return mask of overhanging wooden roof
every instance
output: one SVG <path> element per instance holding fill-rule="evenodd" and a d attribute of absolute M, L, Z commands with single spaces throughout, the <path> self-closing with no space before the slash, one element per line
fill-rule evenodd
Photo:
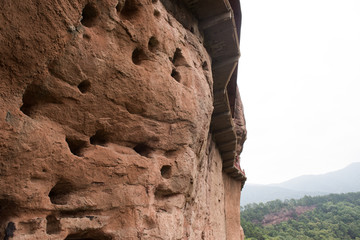
<path fill-rule="evenodd" d="M 214 109 L 211 124 L 211 128 L 214 138 L 223 160 L 223 170 L 236 179 L 245 183 L 246 177 L 239 167 L 234 165 L 236 157 L 236 134 L 234 129 L 233 114 L 231 107 L 235 101 L 235 94 L 228 95 L 228 90 L 231 92 L 236 91 L 237 67 L 238 60 L 240 56 L 239 42 L 241 21 L 241 12 L 239 0 L 184 0 L 185 4 L 197 17 L 199 21 L 199 25 L 204 34 L 205 45 L 212 59 L 212 67 L 214 83 Z"/>
<path fill-rule="evenodd" d="M 178 7 L 183 5 L 190 10 L 197 19 L 199 24 L 199 29 L 203 34 L 204 40 L 204 44 L 212 60 L 214 108 L 211 123 L 211 130 L 223 161 L 223 171 L 235 179 L 242 182 L 242 187 L 246 181 L 246 177 L 237 160 L 240 156 L 236 156 L 237 138 L 233 119 L 234 115 L 237 86 L 237 64 L 240 56 L 239 43 L 241 20 L 241 12 L 239 0 L 184 0 L 180 1 L 166 0 L 161 0 L 164 5 L 184 27 L 192 31 L 191 21 L 184 15 L 178 13 Z"/>

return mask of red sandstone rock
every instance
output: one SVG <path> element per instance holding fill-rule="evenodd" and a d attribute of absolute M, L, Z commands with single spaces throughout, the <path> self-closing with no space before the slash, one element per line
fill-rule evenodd
<path fill-rule="evenodd" d="M 241 185 L 222 172 L 222 160 L 209 131 L 213 105 L 211 60 L 203 44 L 202 36 L 186 29 L 167 11 L 159 1 L 141 0 L 70 1 L 37 2 L 5 0 L 2 4 L 0 19 L 0 79 L 0 238 L 25 239 L 238 239 L 238 235 L 231 237 L 226 227 L 225 201 L 232 198 L 235 204 L 239 203 Z M 225 192 L 223 177 L 238 193 L 234 195 Z M 239 209 L 233 215 L 238 217 Z M 240 226 L 237 218 L 235 226 Z"/>

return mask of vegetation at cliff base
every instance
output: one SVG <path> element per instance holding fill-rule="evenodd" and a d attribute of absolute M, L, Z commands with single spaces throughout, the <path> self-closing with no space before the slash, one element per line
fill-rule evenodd
<path fill-rule="evenodd" d="M 339 194 L 332 194 L 324 196 L 312 197 L 306 196 L 298 200 L 288 200 L 282 201 L 278 200 L 257 204 L 248 204 L 242 208 L 241 221 L 244 231 L 247 240 L 336 240 L 349 240 L 351 239 L 360 240 L 360 192 L 355 193 Z"/>

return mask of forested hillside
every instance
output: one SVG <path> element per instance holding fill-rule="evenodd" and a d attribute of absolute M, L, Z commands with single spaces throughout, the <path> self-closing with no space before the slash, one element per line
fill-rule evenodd
<path fill-rule="evenodd" d="M 306 196 L 298 200 L 287 200 L 283 201 L 277 200 L 265 203 L 255 204 L 249 204 L 242 208 L 242 214 L 241 219 L 246 238 L 244 239 L 253 240 L 312 240 L 331 240 L 338 239 L 344 240 L 353 239 L 360 240 L 360 192 L 355 193 L 337 194 L 315 197 Z"/>

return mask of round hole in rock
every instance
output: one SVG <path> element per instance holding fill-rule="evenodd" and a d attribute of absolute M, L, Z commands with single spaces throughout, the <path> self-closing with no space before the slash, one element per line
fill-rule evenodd
<path fill-rule="evenodd" d="M 159 45 L 159 42 L 156 37 L 152 36 L 149 40 L 148 45 L 149 50 L 151 51 L 155 51 Z"/>
<path fill-rule="evenodd" d="M 96 23 L 99 16 L 99 12 L 95 6 L 93 4 L 89 3 L 87 4 L 86 4 L 82 12 L 82 18 L 81 23 L 86 27 L 93 27 Z"/>
<path fill-rule="evenodd" d="M 129 103 L 125 103 L 125 107 L 128 112 L 132 114 L 141 114 L 145 112 L 146 111 L 145 106 L 146 105 L 142 103 L 138 103 L 130 102 Z"/>
<path fill-rule="evenodd" d="M 7 222 L 11 216 L 16 215 L 17 210 L 18 212 L 18 207 L 16 203 L 13 201 L 9 199 L 4 198 L 0 198 L 0 226 L 1 226 Z"/>
<path fill-rule="evenodd" d="M 146 55 L 142 49 L 138 48 L 137 48 L 133 51 L 132 56 L 132 60 L 134 64 L 139 65 L 140 65 L 143 60 L 147 59 Z"/>
<path fill-rule="evenodd" d="M 173 68 L 171 75 L 177 82 L 180 82 L 181 78 L 180 73 L 178 72 L 174 69 Z"/>
<path fill-rule="evenodd" d="M 50 92 L 44 85 L 38 84 L 33 84 L 33 83 L 28 86 L 27 87 L 22 98 L 23 104 L 20 108 L 21 111 L 25 114 L 31 117 L 32 113 L 33 113 L 35 108 L 39 105 L 49 103 L 56 103 L 58 104 L 62 102 L 59 99 L 55 98 L 53 93 Z"/>
<path fill-rule="evenodd" d="M 174 53 L 174 57 L 173 55 L 172 61 L 175 66 L 188 65 L 185 58 L 184 57 L 181 51 L 182 50 L 178 48 L 177 47 L 175 52 Z"/>
<path fill-rule="evenodd" d="M 151 153 L 153 149 L 151 148 L 147 145 L 143 143 L 140 143 L 138 144 L 133 148 L 136 152 L 142 156 L 148 157 L 150 153 Z"/>
<path fill-rule="evenodd" d="M 207 62 L 205 62 L 207 61 L 203 62 L 202 66 L 203 70 L 208 71 L 209 70 Z"/>
<path fill-rule="evenodd" d="M 91 85 L 90 81 L 86 80 L 82 81 L 78 86 L 78 90 L 79 89 L 81 93 L 85 93 L 89 91 L 91 86 Z"/>
<path fill-rule="evenodd" d="M 74 191 L 74 189 L 73 185 L 69 182 L 65 180 L 61 180 L 56 183 L 56 184 L 51 190 L 48 195 L 52 204 L 59 205 L 66 205 L 69 197 L 70 193 Z"/>
<path fill-rule="evenodd" d="M 37 91 L 38 93 L 38 87 L 34 85 L 30 84 L 26 89 L 22 99 L 23 100 L 23 104 L 20 108 L 21 111 L 25 114 L 29 116 L 31 114 L 33 106 L 35 106 L 39 101 Z"/>
<path fill-rule="evenodd" d="M 86 39 L 84 40 L 90 41 L 91 40 L 91 36 L 88 34 L 83 34 L 83 39 Z"/>
<path fill-rule="evenodd" d="M 154 14 L 155 17 L 160 17 L 160 15 L 161 15 L 159 11 L 155 9 L 153 14 Z"/>
<path fill-rule="evenodd" d="M 157 186 L 154 193 L 155 197 L 155 198 L 160 199 L 171 197 L 177 195 L 178 193 L 172 189 L 166 186 L 166 185 L 161 184 Z"/>
<path fill-rule="evenodd" d="M 91 138 L 90 136 L 90 143 L 94 145 L 98 145 L 105 146 L 109 141 L 109 135 L 103 130 L 98 130 L 97 132 L 96 130 L 95 136 L 94 134 Z"/>
<path fill-rule="evenodd" d="M 160 171 L 163 178 L 168 179 L 171 177 L 171 166 L 169 165 L 166 165 L 162 166 L 162 167 Z"/>
<path fill-rule="evenodd" d="M 121 11 L 121 14 L 125 16 L 129 17 L 135 14 L 138 10 L 138 3 L 137 1 L 139 0 L 126 0 L 124 5 Z"/>
<path fill-rule="evenodd" d="M 46 229 L 46 233 L 49 234 L 56 234 L 60 233 L 61 229 L 60 222 L 54 215 L 50 215 L 46 217 L 47 222 Z"/>
<path fill-rule="evenodd" d="M 169 158 L 177 156 L 176 155 L 177 150 L 173 149 L 171 150 L 169 150 L 165 152 L 165 156 Z"/>
<path fill-rule="evenodd" d="M 119 2 L 116 6 L 116 10 L 118 13 L 121 12 L 122 8 L 122 4 Z"/>
<path fill-rule="evenodd" d="M 82 150 L 87 146 L 87 142 L 82 140 L 76 139 L 70 137 L 66 137 L 66 141 L 68 145 L 70 150 L 74 155 L 78 156 L 82 156 Z"/>

